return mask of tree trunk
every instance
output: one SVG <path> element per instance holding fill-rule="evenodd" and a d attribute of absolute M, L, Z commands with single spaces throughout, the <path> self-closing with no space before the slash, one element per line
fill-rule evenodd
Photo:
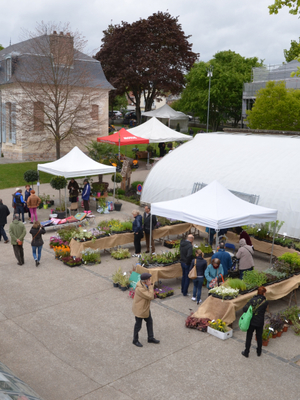
<path fill-rule="evenodd" d="M 56 159 L 58 160 L 60 157 L 60 141 L 56 140 Z"/>
<path fill-rule="evenodd" d="M 99 183 L 103 183 L 103 174 L 99 174 L 98 177 L 98 181 Z"/>

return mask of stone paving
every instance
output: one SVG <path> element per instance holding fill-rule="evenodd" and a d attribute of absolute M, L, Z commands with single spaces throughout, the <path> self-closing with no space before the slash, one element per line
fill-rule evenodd
<path fill-rule="evenodd" d="M 155 337 L 161 340 L 160 345 L 148 344 L 144 324 L 139 338 L 145 347 L 139 348 L 132 345 L 134 318 L 131 310 L 132 302 L 127 293 L 112 287 L 111 276 L 120 265 L 124 271 L 129 271 L 136 262 L 134 258 L 121 261 L 113 260 L 108 253 L 101 252 L 101 264 L 87 267 L 69 268 L 53 258 L 53 251 L 48 247 L 49 239 L 54 232 L 47 232 L 40 267 L 36 268 L 32 257 L 29 233 L 25 238 L 25 266 L 18 266 L 11 245 L 0 242 L 0 360 L 33 388 L 44 400 L 112 400 L 195 399 L 228 399 L 232 400 L 244 398 L 269 399 L 300 399 L 300 385 L 300 339 L 290 329 L 280 338 L 272 339 L 259 359 L 253 347 L 248 359 L 241 356 L 244 347 L 245 333 L 239 331 L 237 320 L 233 324 L 233 338 L 223 341 L 204 333 L 185 328 L 185 318 L 198 307 L 191 299 L 180 295 L 180 281 L 175 279 L 162 282 L 175 288 L 175 295 L 164 300 L 153 300 L 151 307 L 154 323 Z M 111 212 L 111 217 L 122 219 L 131 218 L 131 212 L 135 205 L 123 202 L 122 212 Z M 269 256 L 258 253 L 255 257 L 255 267 L 266 268 L 269 262 Z M 273 312 L 287 307 L 283 300 L 272 301 L 269 310 Z M 4 202 L 10 207 L 12 188 L 0 191 Z M 133 180 L 145 180 L 148 170 L 135 171 Z M 40 220 L 46 219 L 49 212 L 43 209 L 38 212 Z M 41 185 L 40 193 L 52 193 L 48 185 Z M 207 297 L 207 290 L 203 288 L 202 301 Z M 165 250 L 164 246 L 158 245 L 157 252 Z M 107 216 L 97 215 L 97 221 Z M 133 252 L 133 245 L 128 245 L 129 249 Z M 26 228 L 28 232 L 31 226 L 27 223 Z M 298 289 L 298 305 L 300 297 Z"/>

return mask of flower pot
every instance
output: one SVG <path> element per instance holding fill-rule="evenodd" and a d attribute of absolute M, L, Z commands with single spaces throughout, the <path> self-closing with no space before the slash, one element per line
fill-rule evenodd
<path fill-rule="evenodd" d="M 277 333 L 273 333 L 272 336 L 272 338 L 276 338 L 277 337 Z"/>
<path fill-rule="evenodd" d="M 121 286 L 120 289 L 121 287 L 121 291 L 125 291 L 129 288 L 126 286 Z"/>
<path fill-rule="evenodd" d="M 38 207 L 40 209 L 42 209 L 44 204 L 42 203 L 44 202 L 41 202 Z"/>
<path fill-rule="evenodd" d="M 114 203 L 114 207 L 115 211 L 120 211 L 122 206 L 122 203 Z"/>
<path fill-rule="evenodd" d="M 287 332 L 288 328 L 288 325 L 284 325 L 283 330 L 283 332 Z"/>
<path fill-rule="evenodd" d="M 114 283 L 113 281 L 113 287 L 119 287 L 119 284 L 118 283 Z"/>
<path fill-rule="evenodd" d="M 277 337 L 281 337 L 282 333 L 282 331 L 280 331 L 277 333 Z"/>
<path fill-rule="evenodd" d="M 44 209 L 48 209 L 48 204 L 44 204 L 43 207 Z"/>
<path fill-rule="evenodd" d="M 262 343 L 263 346 L 268 346 L 269 340 L 270 339 L 266 340 L 263 340 Z"/>
<path fill-rule="evenodd" d="M 57 217 L 59 219 L 64 219 L 66 216 L 66 212 L 64 211 L 56 211 Z"/>

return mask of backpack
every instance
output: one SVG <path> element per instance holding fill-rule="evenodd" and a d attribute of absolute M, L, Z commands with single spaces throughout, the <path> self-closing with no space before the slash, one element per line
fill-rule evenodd
<path fill-rule="evenodd" d="M 16 206 L 17 205 L 18 206 L 22 205 L 21 199 L 21 195 L 19 194 L 14 196 Z"/>

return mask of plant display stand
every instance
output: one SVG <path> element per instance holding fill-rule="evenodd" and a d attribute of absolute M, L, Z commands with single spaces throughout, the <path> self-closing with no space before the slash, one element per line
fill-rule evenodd
<path fill-rule="evenodd" d="M 233 331 L 231 328 L 230 330 L 226 332 L 222 332 L 211 328 L 211 327 L 208 326 L 207 328 L 207 332 L 212 335 L 222 340 L 225 340 L 232 337 L 233 333 Z"/>

